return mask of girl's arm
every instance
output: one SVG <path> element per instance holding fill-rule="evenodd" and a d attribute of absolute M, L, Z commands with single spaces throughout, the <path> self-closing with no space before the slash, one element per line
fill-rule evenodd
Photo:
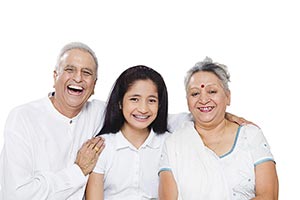
<path fill-rule="evenodd" d="M 250 124 L 254 125 L 258 127 L 259 126 L 254 123 L 243 118 L 244 117 L 239 117 L 233 114 L 226 112 L 225 114 L 225 118 L 230 121 L 233 122 L 237 123 L 239 125 L 243 125 Z"/>
<path fill-rule="evenodd" d="M 104 198 L 104 174 L 100 174 L 98 173 L 92 172 L 89 177 L 86 190 L 85 199 L 88 200 L 103 200 Z"/>

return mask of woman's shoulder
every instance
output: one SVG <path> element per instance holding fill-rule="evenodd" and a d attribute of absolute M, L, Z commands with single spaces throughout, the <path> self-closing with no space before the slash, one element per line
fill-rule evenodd
<path fill-rule="evenodd" d="M 250 124 L 245 124 L 247 125 L 240 126 L 240 134 L 245 135 L 246 135 L 250 138 L 254 137 L 259 134 L 262 134 L 262 130 L 258 127 L 254 125 Z"/>
<path fill-rule="evenodd" d="M 262 141 L 266 141 L 266 139 L 261 128 L 260 128 L 256 126 L 251 124 L 246 124 L 248 125 L 241 126 L 240 129 L 239 137 L 241 137 L 245 139 L 247 141 L 248 145 L 253 146 L 251 145 L 256 145 Z"/>

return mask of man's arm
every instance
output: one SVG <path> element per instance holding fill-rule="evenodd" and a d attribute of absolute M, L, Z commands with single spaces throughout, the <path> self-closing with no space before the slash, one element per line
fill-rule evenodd
<path fill-rule="evenodd" d="M 66 199 L 80 189 L 85 186 L 87 178 L 85 175 L 91 172 L 95 165 L 98 157 L 103 148 L 102 145 L 104 141 L 97 138 L 95 138 L 85 143 L 79 151 L 77 156 L 76 163 L 58 171 L 52 171 L 51 169 L 43 171 L 35 171 L 34 159 L 31 146 L 30 139 L 25 137 L 12 131 L 7 131 L 5 135 L 5 142 L 1 159 L 1 168 L 3 176 L 1 182 L 2 191 L 4 199 L 8 200 L 12 199 L 16 200 L 20 199 L 24 200 L 28 199 L 32 200 L 55 199 Z M 92 149 L 97 145 L 99 149 L 97 153 Z"/>

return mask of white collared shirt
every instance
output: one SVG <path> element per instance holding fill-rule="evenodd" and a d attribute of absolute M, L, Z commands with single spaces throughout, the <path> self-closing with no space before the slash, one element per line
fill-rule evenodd
<path fill-rule="evenodd" d="M 93 172 L 104 174 L 104 199 L 115 200 L 125 200 L 158 199 L 158 186 L 159 180 L 158 173 L 160 157 L 163 145 L 166 137 L 169 136 L 169 133 L 157 134 L 152 131 L 142 146 L 137 150 L 123 135 L 120 131 L 115 134 L 106 134 L 102 135 L 105 139 L 106 146 L 100 156 L 96 166 Z"/>
<path fill-rule="evenodd" d="M 5 141 L 0 159 L 0 181 L 1 185 L 0 198 L 7 200 L 46 200 L 44 199 L 65 200 L 82 199 L 87 179 L 83 174 L 79 167 L 74 163 L 78 150 L 86 140 L 90 139 L 94 134 L 98 132 L 102 123 L 102 117 L 105 105 L 102 101 L 94 100 L 86 103 L 81 112 L 75 117 L 71 119 L 64 116 L 56 110 L 48 97 L 20 106 L 12 110 L 9 115 L 6 124 L 4 132 L 4 137 Z"/>

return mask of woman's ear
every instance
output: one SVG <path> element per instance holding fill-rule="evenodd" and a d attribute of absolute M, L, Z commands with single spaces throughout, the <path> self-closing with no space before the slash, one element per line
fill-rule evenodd
<path fill-rule="evenodd" d="M 230 90 L 227 90 L 226 94 L 227 98 L 227 104 L 226 102 L 227 106 L 230 106 L 231 100 L 231 94 Z"/>

